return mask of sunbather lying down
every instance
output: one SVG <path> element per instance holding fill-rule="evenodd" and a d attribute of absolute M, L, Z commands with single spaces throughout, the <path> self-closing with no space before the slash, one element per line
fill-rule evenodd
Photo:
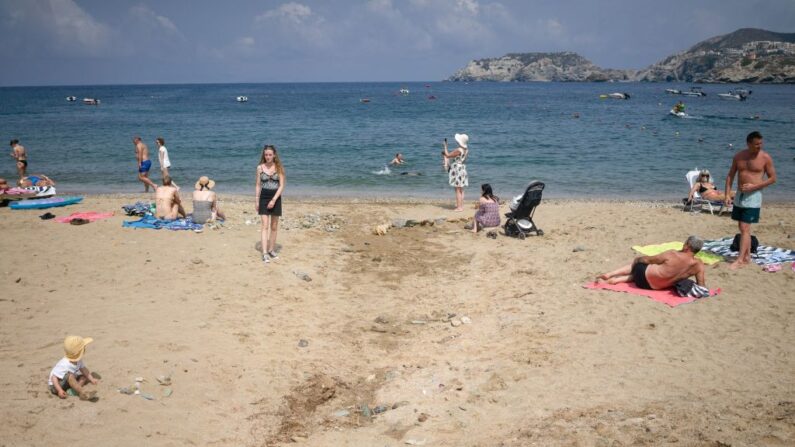
<path fill-rule="evenodd" d="M 704 199 L 712 201 L 725 201 L 725 194 L 717 189 L 716 185 L 711 180 L 709 171 L 704 170 L 700 172 L 689 193 L 688 201 L 692 201 L 696 192 Z M 730 200 L 733 200 L 735 194 L 732 190 L 730 194 Z"/>
<path fill-rule="evenodd" d="M 605 282 L 612 284 L 627 282 L 632 282 L 639 288 L 650 290 L 659 290 L 669 288 L 679 281 L 694 276 L 698 285 L 705 286 L 705 273 L 704 264 L 699 260 L 695 258 L 695 254 L 699 252 L 703 246 L 703 241 L 695 236 L 690 236 L 685 242 L 681 251 L 670 250 L 654 256 L 641 256 L 634 259 L 632 263 L 613 271 L 598 276 L 596 282 Z"/>
<path fill-rule="evenodd" d="M 17 182 L 20 187 L 41 186 L 55 186 L 55 182 L 44 174 L 37 174 L 24 177 Z"/>

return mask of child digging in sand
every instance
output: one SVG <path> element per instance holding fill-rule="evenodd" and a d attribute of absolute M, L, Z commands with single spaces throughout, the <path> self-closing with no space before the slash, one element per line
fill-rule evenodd
<path fill-rule="evenodd" d="M 66 398 L 68 389 L 72 390 L 83 400 L 93 401 L 97 400 L 96 391 L 87 391 L 82 388 L 89 382 L 96 385 L 98 381 L 85 366 L 82 360 L 86 346 L 94 340 L 89 337 L 85 338 L 78 336 L 67 336 L 64 341 L 64 349 L 65 355 L 55 366 L 50 373 L 48 385 L 51 393 L 56 395 L 62 399 Z"/>

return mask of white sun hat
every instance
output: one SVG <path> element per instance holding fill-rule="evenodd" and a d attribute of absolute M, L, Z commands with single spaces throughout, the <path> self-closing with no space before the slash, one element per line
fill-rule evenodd
<path fill-rule="evenodd" d="M 464 134 L 455 134 L 454 138 L 460 146 L 466 149 L 468 149 L 468 142 L 469 138 L 468 135 Z"/>

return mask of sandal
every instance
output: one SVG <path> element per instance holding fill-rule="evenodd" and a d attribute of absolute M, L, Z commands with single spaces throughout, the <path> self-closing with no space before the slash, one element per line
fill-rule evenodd
<path fill-rule="evenodd" d="M 275 260 L 279 258 L 278 254 L 274 251 L 273 250 L 266 253 L 268 254 L 266 255 L 270 256 L 271 259 Z"/>
<path fill-rule="evenodd" d="M 782 267 L 780 263 L 775 263 L 773 264 L 769 264 L 767 265 L 762 269 L 766 272 L 772 273 L 780 271 Z"/>
<path fill-rule="evenodd" d="M 270 262 L 270 259 L 267 253 L 266 253 L 262 255 L 262 261 L 267 264 L 268 263 Z"/>
<path fill-rule="evenodd" d="M 74 218 L 76 219 L 72 219 L 69 223 L 72 225 L 82 225 L 90 223 L 91 222 L 87 219 L 81 218 Z"/>

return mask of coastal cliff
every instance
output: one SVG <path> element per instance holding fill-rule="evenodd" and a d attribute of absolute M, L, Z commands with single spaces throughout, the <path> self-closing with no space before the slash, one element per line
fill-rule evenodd
<path fill-rule="evenodd" d="M 450 77 L 449 81 L 498 81 L 507 82 L 540 81 L 572 82 L 625 81 L 669 82 L 674 81 L 712 83 L 732 82 L 753 83 L 795 83 L 795 33 L 779 33 L 758 29 L 744 28 L 728 34 L 711 38 L 699 43 L 687 50 L 668 57 L 642 70 L 603 69 L 576 53 L 570 52 L 546 53 L 509 53 L 502 57 L 474 60 Z"/>
<path fill-rule="evenodd" d="M 448 79 L 452 81 L 500 81 L 504 82 L 541 81 L 573 82 L 584 81 L 592 82 L 614 80 L 630 80 L 634 72 L 623 70 L 603 69 L 576 53 L 570 52 L 559 52 L 555 53 L 511 53 L 499 58 L 491 58 L 472 61 Z"/>

